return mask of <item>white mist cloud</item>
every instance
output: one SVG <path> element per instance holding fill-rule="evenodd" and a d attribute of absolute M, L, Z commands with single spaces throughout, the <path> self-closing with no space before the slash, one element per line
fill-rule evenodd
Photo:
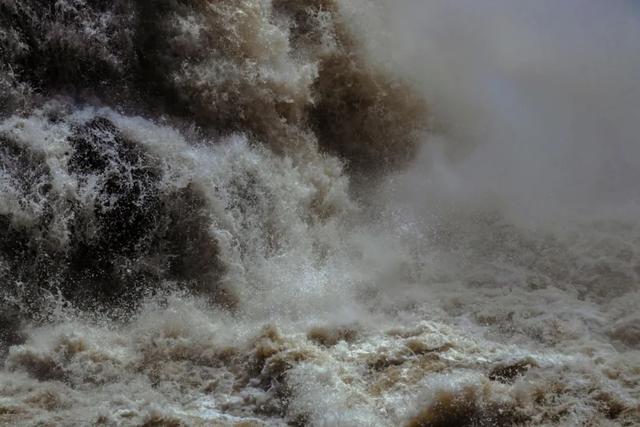
<path fill-rule="evenodd" d="M 533 2 L 512 0 L 409 0 L 385 3 L 388 37 L 386 54 L 405 76 L 417 81 L 445 128 L 445 141 L 426 143 L 425 151 L 404 179 L 414 196 L 428 204 L 457 200 L 498 203 L 512 211 L 535 216 L 579 211 L 588 213 L 639 203 L 640 196 L 640 8 L 631 1 L 571 0 L 541 0 Z M 440 145 L 458 152 L 453 158 L 434 155 Z"/>

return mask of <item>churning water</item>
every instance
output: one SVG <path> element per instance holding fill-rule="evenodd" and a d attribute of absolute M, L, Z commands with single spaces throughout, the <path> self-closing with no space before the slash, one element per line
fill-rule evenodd
<path fill-rule="evenodd" d="M 0 425 L 69 426 L 606 426 L 640 425 L 640 66 L 640 12 L 633 1 L 547 0 L 526 3 L 503 0 L 418 1 L 328 0 L 0 0 Z"/>

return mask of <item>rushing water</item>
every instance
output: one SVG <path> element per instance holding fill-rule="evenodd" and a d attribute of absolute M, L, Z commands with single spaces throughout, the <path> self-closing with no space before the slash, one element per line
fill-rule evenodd
<path fill-rule="evenodd" d="M 0 424 L 19 426 L 544 426 L 611 426 L 640 424 L 640 190 L 640 18 L 634 2 L 582 0 L 523 2 L 500 0 L 421 1 L 309 0 L 0 0 Z"/>

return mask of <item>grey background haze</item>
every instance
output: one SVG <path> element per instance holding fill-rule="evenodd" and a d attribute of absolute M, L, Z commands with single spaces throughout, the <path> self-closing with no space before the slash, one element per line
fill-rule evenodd
<path fill-rule="evenodd" d="M 375 54 L 400 67 L 403 74 L 416 82 L 424 93 L 443 128 L 443 136 L 429 137 L 420 159 L 399 183 L 418 201 L 432 206 L 445 202 L 498 206 L 527 219 L 564 215 L 610 215 L 612 211 L 636 212 L 640 194 L 640 18 L 637 5 L 629 1 L 567 0 L 559 1 L 467 0 L 409 0 L 400 4 L 389 1 L 383 5 L 385 32 L 384 43 L 371 42 Z"/>

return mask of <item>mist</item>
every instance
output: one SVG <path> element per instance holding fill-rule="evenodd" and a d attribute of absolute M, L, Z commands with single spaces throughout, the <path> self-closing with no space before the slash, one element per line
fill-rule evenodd
<path fill-rule="evenodd" d="M 412 80 L 428 100 L 436 118 L 437 131 L 427 137 L 421 153 L 411 171 L 393 185 L 396 190 L 401 186 L 412 201 L 433 208 L 440 205 L 480 206 L 491 209 L 499 208 L 527 221 L 563 217 L 608 215 L 614 212 L 636 212 L 640 195 L 640 143 L 638 139 L 640 122 L 640 11 L 638 4 L 630 1 L 607 2 L 587 0 L 517 2 L 501 0 L 476 1 L 464 0 L 455 2 L 434 0 L 385 4 L 385 37 L 372 49 L 397 66 L 402 74 Z"/>

